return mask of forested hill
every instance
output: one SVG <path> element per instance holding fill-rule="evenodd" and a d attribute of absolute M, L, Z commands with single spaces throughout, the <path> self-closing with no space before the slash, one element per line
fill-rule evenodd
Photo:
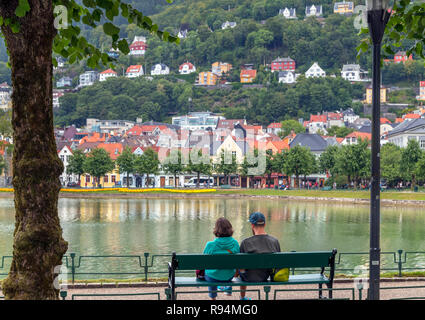
<path fill-rule="evenodd" d="M 371 55 L 363 55 L 358 61 L 356 48 L 360 40 L 354 21 L 355 17 L 333 14 L 333 0 L 175 0 L 171 5 L 164 0 L 146 1 L 127 1 L 147 15 L 164 30 L 176 35 L 179 30 L 188 30 L 187 38 L 181 40 L 179 45 L 163 42 L 133 25 L 126 24 L 120 18 L 116 22 L 121 28 L 120 36 L 131 42 L 135 36 L 146 35 L 148 47 L 144 56 L 122 56 L 117 59 L 115 69 L 121 77 L 129 65 L 142 64 L 147 74 L 155 63 L 163 63 L 170 67 L 171 75 L 154 80 L 117 78 L 102 82 L 63 97 L 61 109 L 55 112 L 55 123 L 60 126 L 74 124 L 83 125 L 87 117 L 134 120 L 138 115 L 147 120 L 166 121 L 173 115 L 193 111 L 209 111 L 221 112 L 228 118 L 245 118 L 250 121 L 264 124 L 285 119 L 301 117 L 308 118 L 311 113 L 337 110 L 351 106 L 359 109 L 359 105 L 351 101 L 363 99 L 364 89 L 362 85 L 353 85 L 339 77 L 343 64 L 358 62 L 363 70 L 370 70 Z M 212 62 L 221 61 L 231 63 L 234 67 L 227 79 L 233 83 L 233 90 L 207 90 L 193 86 L 196 74 L 185 77 L 178 76 L 178 66 L 185 61 L 194 63 L 198 71 L 210 70 Z M 296 61 L 296 73 L 302 74 L 316 61 L 329 77 L 325 79 L 299 79 L 295 85 L 277 84 L 276 75 L 267 71 L 266 65 L 276 58 L 288 56 Z M 391 75 L 401 82 L 419 81 L 425 74 L 422 62 L 417 62 L 413 65 L 396 65 L 384 66 L 383 73 Z M 241 64 L 253 64 L 257 70 L 256 84 L 262 85 L 264 89 L 242 89 L 238 84 Z M 106 52 L 110 50 L 110 41 L 100 27 L 94 30 L 84 28 L 83 32 L 89 41 Z M 55 81 L 63 76 L 71 76 L 77 84 L 79 74 L 88 69 L 83 62 L 55 73 Z M 321 4 L 323 8 L 323 19 L 305 18 L 305 5 Z M 278 15 L 279 9 L 296 7 L 297 20 L 288 20 Z M 221 26 L 224 21 L 237 22 L 237 27 L 222 30 Z M 354 4 L 365 4 L 359 0 L 355 0 Z M 187 102 L 192 97 L 192 104 Z"/>

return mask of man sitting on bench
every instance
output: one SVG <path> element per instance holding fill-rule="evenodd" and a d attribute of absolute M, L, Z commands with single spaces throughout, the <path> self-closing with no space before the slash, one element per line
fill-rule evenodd
<path fill-rule="evenodd" d="M 268 253 L 279 252 L 281 251 L 279 241 L 265 232 L 265 216 L 259 212 L 255 212 L 250 215 L 249 221 L 251 225 L 253 236 L 250 237 L 243 240 L 240 245 L 240 253 Z M 253 282 L 262 282 L 267 281 L 270 276 L 272 276 L 273 270 L 271 269 L 252 269 L 250 270 L 239 270 L 240 277 L 242 281 Z M 241 286 L 241 300 L 250 300 L 245 294 L 246 286 Z"/>

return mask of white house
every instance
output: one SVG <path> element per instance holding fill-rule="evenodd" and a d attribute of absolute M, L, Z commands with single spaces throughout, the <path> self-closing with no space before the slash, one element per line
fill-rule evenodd
<path fill-rule="evenodd" d="M 164 64 L 160 63 L 161 64 L 155 64 L 155 65 L 151 67 L 151 75 L 167 75 L 171 72 L 170 71 L 169 67 Z"/>
<path fill-rule="evenodd" d="M 231 22 L 227 21 L 223 23 L 221 27 L 223 30 L 228 28 L 232 28 L 236 27 L 237 23 L 236 25 L 236 22 Z"/>
<path fill-rule="evenodd" d="M 350 108 L 348 109 L 343 111 L 343 119 L 345 123 L 353 123 L 358 119 L 360 118 L 359 115 L 356 115 L 353 110 L 354 109 Z"/>
<path fill-rule="evenodd" d="M 187 35 L 188 31 L 186 28 L 185 30 L 181 30 L 179 31 L 177 36 L 179 37 L 177 38 L 183 39 L 187 38 Z"/>
<path fill-rule="evenodd" d="M 326 76 L 326 72 L 322 69 L 320 67 L 317 62 L 314 62 L 312 66 L 309 68 L 305 74 L 306 78 L 315 77 L 324 77 Z"/>
<path fill-rule="evenodd" d="M 323 12 L 322 11 L 322 6 L 320 5 L 314 5 L 310 6 L 306 6 L 305 13 L 305 15 L 306 17 L 315 16 L 319 17 L 322 16 Z"/>
<path fill-rule="evenodd" d="M 135 36 L 135 37 L 132 43 L 129 47 L 130 51 L 129 55 L 144 55 L 146 51 L 147 47 L 146 41 L 146 37 L 142 36 Z"/>
<path fill-rule="evenodd" d="M 60 176 L 60 180 L 62 185 L 66 187 L 67 183 L 72 182 L 78 183 L 78 175 L 72 174 L 67 174 L 67 168 L 69 164 L 70 159 L 72 155 L 72 150 L 69 146 L 65 145 L 66 146 L 63 146 L 61 150 L 58 151 L 58 155 L 62 162 L 64 167 L 64 170 Z"/>
<path fill-rule="evenodd" d="M 53 99 L 52 104 L 53 102 L 53 108 L 59 108 L 60 106 L 59 98 L 63 96 L 64 94 L 64 90 L 57 89 L 53 89 Z"/>
<path fill-rule="evenodd" d="M 346 64 L 345 66 L 344 64 L 341 73 L 341 77 L 349 81 L 370 81 L 367 79 L 363 79 L 363 75 L 367 73 L 366 71 L 362 70 L 358 64 Z"/>
<path fill-rule="evenodd" d="M 296 77 L 294 72 L 288 71 L 280 71 L 278 75 L 279 81 L 279 83 L 285 83 L 289 84 L 297 82 L 296 81 Z"/>
<path fill-rule="evenodd" d="M 126 77 L 130 78 L 134 78 L 142 76 L 144 74 L 142 65 L 132 65 L 128 67 L 126 71 Z"/>
<path fill-rule="evenodd" d="M 185 62 L 179 66 L 179 73 L 182 74 L 189 74 L 195 72 L 196 72 L 196 68 L 193 64 L 189 62 Z"/>
<path fill-rule="evenodd" d="M 99 74 L 99 81 L 106 81 L 108 78 L 113 77 L 117 77 L 117 72 L 111 69 L 109 69 L 104 71 Z"/>
<path fill-rule="evenodd" d="M 69 77 L 63 77 L 57 81 L 56 86 L 59 88 L 68 86 L 72 86 L 72 79 Z"/>
<path fill-rule="evenodd" d="M 421 149 L 425 151 L 425 118 L 420 118 L 408 121 L 404 121 L 388 133 L 388 142 L 392 143 L 398 146 L 403 148 L 407 147 L 408 141 L 411 140 L 416 140 L 419 144 Z"/>
<path fill-rule="evenodd" d="M 289 19 L 297 19 L 296 12 L 296 8 L 289 8 L 289 10 L 286 6 L 285 9 L 280 9 L 279 11 L 279 15 L 282 15 L 284 18 Z"/>
<path fill-rule="evenodd" d="M 79 84 L 81 87 L 93 85 L 97 80 L 98 78 L 98 73 L 94 71 L 88 71 L 80 75 L 79 80 Z"/>

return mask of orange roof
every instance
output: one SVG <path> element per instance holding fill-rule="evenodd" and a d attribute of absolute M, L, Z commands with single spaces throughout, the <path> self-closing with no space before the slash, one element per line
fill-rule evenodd
<path fill-rule="evenodd" d="M 126 73 L 140 72 L 142 67 L 142 65 L 132 65 L 128 67 L 126 71 Z"/>
<path fill-rule="evenodd" d="M 387 124 L 385 123 L 391 124 L 391 121 L 386 118 L 381 117 L 380 120 L 380 124 Z"/>
<path fill-rule="evenodd" d="M 401 118 L 396 118 L 395 123 L 399 123 L 403 122 L 403 119 Z"/>
<path fill-rule="evenodd" d="M 102 142 L 106 141 L 106 140 L 109 135 L 105 133 L 103 133 L 93 132 L 93 133 L 83 137 L 80 141 L 79 143 L 80 145 L 86 142 Z"/>
<path fill-rule="evenodd" d="M 179 66 L 179 70 L 183 69 L 184 64 L 185 65 L 188 65 L 189 69 L 193 69 L 194 65 L 193 64 L 189 62 L 186 62 L 184 63 Z"/>
<path fill-rule="evenodd" d="M 131 135 L 141 135 L 144 133 L 150 133 L 156 129 L 157 128 L 159 128 L 161 130 L 167 129 L 167 126 L 165 125 L 136 125 L 131 128 L 132 129 L 127 130 L 126 134 Z"/>
<path fill-rule="evenodd" d="M 117 72 L 113 71 L 115 70 L 109 69 L 107 70 L 106 70 L 100 73 L 101 74 L 117 74 Z"/>
<path fill-rule="evenodd" d="M 278 151 L 279 152 L 281 152 L 283 150 L 288 150 L 289 148 L 289 144 L 282 140 L 280 141 L 270 141 L 270 143 L 274 145 Z"/>
<path fill-rule="evenodd" d="M 345 138 L 349 138 L 354 137 L 358 138 L 371 140 L 371 133 L 363 132 L 354 131 L 346 136 Z"/>
<path fill-rule="evenodd" d="M 417 119 L 421 117 L 421 115 L 412 113 L 408 114 L 407 114 L 403 116 L 403 119 Z"/>
<path fill-rule="evenodd" d="M 311 115 L 310 118 L 310 122 L 327 122 L 327 118 L 326 115 Z"/>
<path fill-rule="evenodd" d="M 257 71 L 255 70 L 241 70 L 240 75 L 240 77 L 244 77 L 255 78 L 256 76 Z"/>
<path fill-rule="evenodd" d="M 120 154 L 123 150 L 123 145 L 120 143 L 100 143 L 97 147 L 97 148 L 101 148 L 107 151 L 112 159 L 115 160 Z"/>
<path fill-rule="evenodd" d="M 275 123 L 270 123 L 267 128 L 280 128 L 282 127 L 282 123 L 278 122 L 273 122 Z"/>

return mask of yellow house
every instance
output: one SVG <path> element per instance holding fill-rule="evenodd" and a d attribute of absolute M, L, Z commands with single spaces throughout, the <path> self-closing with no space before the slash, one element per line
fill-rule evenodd
<path fill-rule="evenodd" d="M 100 177 L 100 184 L 102 188 L 106 188 L 115 187 L 116 183 L 120 182 L 120 176 L 118 168 L 115 168 L 112 172 L 108 173 L 103 177 Z M 81 176 L 81 180 L 80 185 L 82 187 L 93 188 L 93 186 L 97 186 L 98 185 L 97 178 L 92 176 L 88 174 L 85 174 Z"/>
<path fill-rule="evenodd" d="M 244 154 L 243 151 L 230 134 L 229 133 L 220 146 L 217 149 L 213 157 L 213 161 L 214 163 L 218 163 L 221 161 L 221 157 L 222 151 L 236 157 L 236 162 L 240 164 L 243 163 L 244 158 Z M 241 144 L 243 143 L 241 140 Z M 224 160 L 227 161 L 227 159 Z"/>
<path fill-rule="evenodd" d="M 386 103 L 387 101 L 387 88 L 382 88 L 381 86 L 380 93 L 380 99 L 381 103 Z M 364 102 L 368 104 L 372 104 L 372 88 L 370 87 L 366 89 L 366 99 Z"/>
<path fill-rule="evenodd" d="M 334 13 L 343 14 L 350 14 L 354 13 L 354 7 L 353 2 L 345 2 L 345 0 L 342 2 L 336 2 L 334 5 Z"/>
<path fill-rule="evenodd" d="M 100 185 L 104 188 L 116 187 L 116 183 L 120 182 L 120 175 L 119 170 L 116 164 L 112 172 L 108 172 L 104 177 L 100 177 Z M 101 148 L 107 151 L 109 155 L 112 160 L 116 160 L 118 156 L 122 153 L 123 149 L 123 145 L 120 143 L 100 143 L 96 148 Z M 97 178 L 89 175 L 90 174 L 85 174 L 81 176 L 80 187 L 85 187 L 90 188 L 94 186 L 97 187 L 98 183 Z"/>
<path fill-rule="evenodd" d="M 203 85 L 216 85 L 218 78 L 218 76 L 217 75 L 213 73 L 208 71 L 209 72 L 201 72 L 199 73 L 198 84 Z"/>
<path fill-rule="evenodd" d="M 218 62 L 216 62 L 212 64 L 212 71 L 213 73 L 221 76 L 223 73 L 227 73 L 232 69 L 232 65 L 228 63 Z"/>

